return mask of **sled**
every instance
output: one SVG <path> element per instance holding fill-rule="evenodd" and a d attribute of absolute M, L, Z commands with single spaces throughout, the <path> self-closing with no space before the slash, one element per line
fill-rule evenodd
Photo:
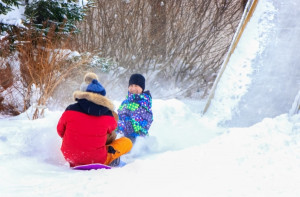
<path fill-rule="evenodd" d="M 111 169 L 111 167 L 103 164 L 98 163 L 94 163 L 92 164 L 81 165 L 77 166 L 71 168 L 74 170 L 91 170 L 106 169 Z"/>

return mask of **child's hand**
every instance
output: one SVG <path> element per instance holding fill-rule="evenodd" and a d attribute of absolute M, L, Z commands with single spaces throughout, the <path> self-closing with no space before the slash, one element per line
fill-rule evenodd
<path fill-rule="evenodd" d="M 110 144 L 115 140 L 117 135 L 115 131 L 112 131 L 112 133 L 108 134 L 107 135 L 106 145 Z"/>

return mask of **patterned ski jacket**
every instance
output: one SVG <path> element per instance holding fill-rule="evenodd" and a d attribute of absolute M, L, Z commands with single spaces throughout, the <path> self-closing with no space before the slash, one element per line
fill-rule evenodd
<path fill-rule="evenodd" d="M 129 137 L 145 136 L 148 135 L 148 131 L 151 125 L 153 120 L 152 105 L 152 98 L 150 92 L 151 91 L 146 91 L 141 94 L 133 94 L 129 92 L 128 91 L 128 96 L 126 98 L 121 104 L 118 110 L 119 119 L 118 124 L 117 132 L 122 133 L 124 133 L 124 136 Z"/>

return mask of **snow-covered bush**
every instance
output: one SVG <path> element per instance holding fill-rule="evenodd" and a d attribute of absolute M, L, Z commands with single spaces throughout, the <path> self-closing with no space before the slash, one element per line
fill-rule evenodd
<path fill-rule="evenodd" d="M 97 54 L 93 56 L 92 55 L 92 59 L 90 63 L 89 64 L 90 67 L 93 67 L 99 70 L 104 73 L 108 73 L 111 69 L 116 67 L 116 63 L 110 58 L 107 58 L 101 57 L 101 54 Z"/>
<path fill-rule="evenodd" d="M 18 6 L 20 4 L 19 0 L 4 0 L 0 1 L 0 14 L 7 14 L 8 11 L 12 10 L 12 6 Z"/>

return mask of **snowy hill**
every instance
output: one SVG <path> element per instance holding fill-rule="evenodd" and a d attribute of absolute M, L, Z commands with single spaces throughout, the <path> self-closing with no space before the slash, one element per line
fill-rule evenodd
<path fill-rule="evenodd" d="M 272 119 L 266 119 L 252 127 L 244 128 L 218 128 L 213 121 L 213 117 L 200 117 L 198 113 L 192 111 L 193 106 L 174 99 L 165 101 L 161 100 L 153 100 L 155 118 L 149 139 L 138 141 L 131 153 L 121 159 L 129 164 L 121 168 L 116 168 L 111 170 L 85 171 L 72 171 L 64 160 L 59 150 L 61 142 L 56 132 L 56 124 L 62 112 L 46 112 L 46 118 L 32 121 L 26 119 L 26 114 L 13 118 L 0 120 L 1 129 L 0 134 L 0 170 L 1 174 L 0 185 L 1 196 L 133 196 L 155 196 L 160 195 L 187 196 L 298 196 L 300 192 L 298 185 L 300 178 L 300 114 L 289 119 L 287 113 Z"/>
<path fill-rule="evenodd" d="M 283 113 L 287 113 L 291 109 L 297 95 L 300 90 L 300 71 L 298 51 L 300 41 L 299 37 L 300 31 L 300 24 L 297 18 L 300 14 L 299 1 L 290 0 L 284 1 L 272 0 L 274 1 L 259 1 L 253 15 L 250 20 L 236 48 L 231 56 L 224 72 L 217 86 L 215 93 L 216 97 L 212 100 L 208 112 L 219 116 L 227 126 L 249 126 L 261 121 L 266 117 L 273 118 Z M 225 113 L 220 114 L 214 113 L 221 110 Z"/>

